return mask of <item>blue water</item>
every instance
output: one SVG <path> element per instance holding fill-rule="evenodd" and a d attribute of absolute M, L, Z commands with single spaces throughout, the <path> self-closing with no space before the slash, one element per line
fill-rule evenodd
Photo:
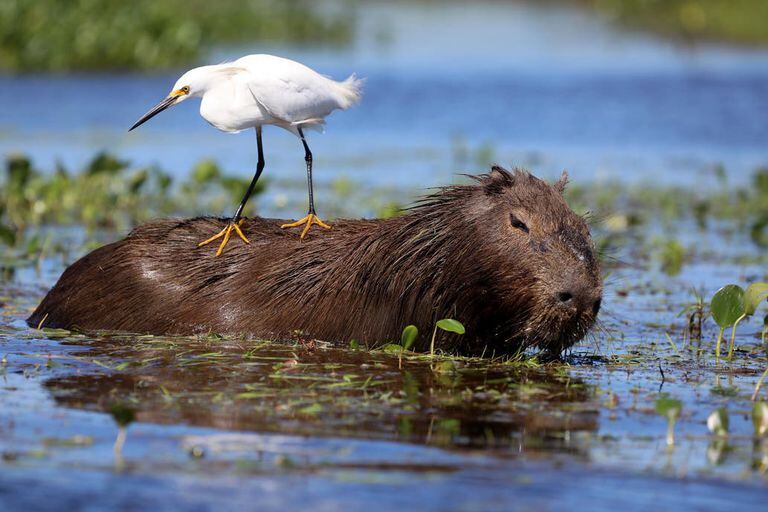
<path fill-rule="evenodd" d="M 351 178 L 362 187 L 387 185 L 412 189 L 453 181 L 457 172 L 478 171 L 491 162 L 523 166 L 550 178 L 567 168 L 575 180 L 609 179 L 715 186 L 712 170 L 723 165 L 734 182 L 744 182 L 757 166 L 768 164 L 768 51 L 714 46 L 687 47 L 619 29 L 579 10 L 490 2 L 442 5 L 371 2 L 359 7 L 357 36 L 350 48 L 266 47 L 258 45 L 218 50 L 206 60 L 217 62 L 247 53 L 268 52 L 295 58 L 333 77 L 343 78 L 354 71 L 368 80 L 362 105 L 329 117 L 326 134 L 311 134 L 310 143 L 316 158 L 317 180 L 321 186 L 339 177 Z M 17 151 L 31 154 L 39 167 L 50 168 L 58 161 L 75 168 L 103 148 L 128 158 L 136 165 L 157 164 L 180 176 L 201 158 L 214 158 L 228 171 L 249 177 L 255 164 L 255 141 L 252 133 L 230 135 L 217 132 L 201 119 L 193 102 L 184 103 L 129 134 L 126 129 L 172 87 L 179 71 L 149 75 L 135 74 L 0 77 L 0 154 Z M 265 131 L 267 174 L 299 198 L 304 192 L 303 152 L 297 139 L 276 127 Z"/>

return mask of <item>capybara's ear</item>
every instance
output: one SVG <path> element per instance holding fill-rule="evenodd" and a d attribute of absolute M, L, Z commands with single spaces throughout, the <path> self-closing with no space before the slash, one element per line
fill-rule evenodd
<path fill-rule="evenodd" d="M 566 170 L 564 170 L 561 175 L 557 182 L 554 185 L 555 189 L 557 190 L 562 194 L 564 193 L 566 186 L 568 182 L 568 174 Z"/>
<path fill-rule="evenodd" d="M 496 179 L 503 179 L 510 175 L 509 171 L 498 165 L 493 165 L 489 174 L 491 178 Z"/>
<path fill-rule="evenodd" d="M 484 182 L 484 190 L 487 195 L 494 195 L 503 193 L 505 189 L 511 187 L 514 183 L 514 179 L 512 173 L 511 173 L 502 167 L 497 165 L 493 165 L 490 172 Z"/>

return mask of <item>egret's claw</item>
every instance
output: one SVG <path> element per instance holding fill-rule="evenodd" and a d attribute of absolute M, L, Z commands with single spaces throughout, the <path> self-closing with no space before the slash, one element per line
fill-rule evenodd
<path fill-rule="evenodd" d="M 300 238 L 303 239 L 308 232 L 311 226 L 315 224 L 325 229 L 331 229 L 331 226 L 325 223 L 321 220 L 313 213 L 309 213 L 308 215 L 301 219 L 295 222 L 281 225 L 282 229 L 296 227 L 303 225 L 305 226 L 301 233 Z"/>
<path fill-rule="evenodd" d="M 229 222 L 225 228 L 217 234 L 206 240 L 199 243 L 197 247 L 201 247 L 210 243 L 219 238 L 224 237 L 215 255 L 216 258 L 221 255 L 231 236 L 233 231 L 247 244 L 251 244 L 240 228 L 243 221 L 243 218 L 237 222 Z"/>

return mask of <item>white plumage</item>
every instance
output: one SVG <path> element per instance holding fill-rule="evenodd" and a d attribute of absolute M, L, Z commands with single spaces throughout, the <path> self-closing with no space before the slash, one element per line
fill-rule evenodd
<path fill-rule="evenodd" d="M 312 224 L 328 227 L 315 216 L 312 185 L 312 156 L 303 133 L 304 129 L 320 128 L 329 114 L 338 109 L 347 109 L 360 101 L 363 81 L 353 75 L 341 82 L 335 81 L 316 72 L 303 64 L 284 58 L 261 54 L 246 56 L 231 62 L 194 68 L 181 76 L 167 97 L 136 122 L 129 131 L 137 127 L 164 110 L 191 97 L 201 97 L 200 114 L 204 119 L 219 130 L 234 133 L 250 128 L 256 128 L 259 159 L 256 173 L 232 221 L 222 232 L 201 244 L 201 246 L 223 236 L 217 255 L 221 253 L 233 229 L 244 241 L 249 242 L 238 227 L 242 211 L 264 167 L 264 162 L 261 139 L 261 128 L 265 125 L 273 125 L 283 128 L 300 137 L 304 147 L 309 189 L 309 214 L 303 219 L 283 227 L 306 225 L 301 235 L 302 239 Z"/>
<path fill-rule="evenodd" d="M 200 115 L 219 130 L 230 132 L 236 132 L 259 125 L 274 124 L 297 134 L 296 126 L 315 127 L 325 123 L 324 118 L 334 110 L 348 108 L 360 101 L 362 82 L 353 75 L 343 82 L 334 81 L 295 61 L 269 55 L 249 55 L 233 62 L 193 69 L 179 79 L 174 90 L 189 84 L 200 84 L 199 88 L 192 87 L 191 95 L 202 96 Z"/>

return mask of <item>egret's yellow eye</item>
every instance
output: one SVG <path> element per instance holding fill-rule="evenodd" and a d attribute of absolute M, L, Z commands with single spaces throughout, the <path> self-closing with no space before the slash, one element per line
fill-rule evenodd
<path fill-rule="evenodd" d="M 190 90 L 189 86 L 185 86 L 181 88 L 181 90 L 184 94 L 188 94 Z"/>

